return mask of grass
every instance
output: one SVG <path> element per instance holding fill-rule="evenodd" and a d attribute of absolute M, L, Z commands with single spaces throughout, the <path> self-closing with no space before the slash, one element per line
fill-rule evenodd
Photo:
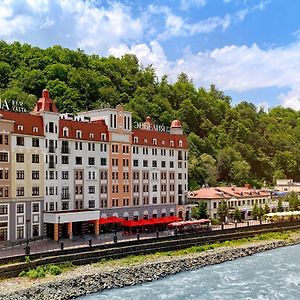
<path fill-rule="evenodd" d="M 215 249 L 222 247 L 232 247 L 244 245 L 252 242 L 272 240 L 283 240 L 292 239 L 291 232 L 269 232 L 271 233 L 260 234 L 250 238 L 246 238 L 235 240 L 215 243 L 197 246 L 193 246 L 188 248 L 174 251 L 158 252 L 153 254 L 139 255 L 131 255 L 123 258 L 117 259 L 103 259 L 94 265 L 98 267 L 111 266 L 125 266 L 136 265 L 147 261 L 151 261 L 159 258 L 166 257 L 173 257 L 191 254 L 203 252 L 210 250 Z"/>
<path fill-rule="evenodd" d="M 52 276 L 56 276 L 62 273 L 63 272 L 69 271 L 70 269 L 75 268 L 73 264 L 69 262 L 66 263 L 57 265 L 52 264 L 41 266 L 35 267 L 37 268 L 30 269 L 27 271 L 22 271 L 19 275 L 19 277 L 29 277 L 27 278 L 33 279 L 42 278 L 50 275 Z"/>

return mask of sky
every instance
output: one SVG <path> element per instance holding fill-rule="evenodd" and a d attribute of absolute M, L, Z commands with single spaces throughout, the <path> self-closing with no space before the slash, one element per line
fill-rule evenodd
<path fill-rule="evenodd" d="M 89 54 L 95 53 L 104 56 L 112 55 L 119 56 L 129 53 L 136 54 L 142 66 L 153 65 L 159 78 L 166 73 L 171 82 L 175 81 L 179 73 L 185 72 L 198 87 L 202 86 L 208 89 L 211 83 L 232 97 L 234 104 L 244 100 L 268 108 L 279 105 L 300 110 L 300 0 L 144 0 L 103 1 L 99 0 L 0 0 L 0 38 L 8 42 L 18 41 L 45 48 L 58 44 L 73 49 L 82 49 Z"/>

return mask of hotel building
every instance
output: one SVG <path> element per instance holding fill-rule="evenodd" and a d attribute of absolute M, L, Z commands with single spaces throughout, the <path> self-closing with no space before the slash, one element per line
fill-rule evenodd
<path fill-rule="evenodd" d="M 190 217 L 190 208 L 187 204 L 187 157 L 188 151 L 187 138 L 183 134 L 180 122 L 176 120 L 172 122 L 169 132 L 162 132 L 159 126 L 154 125 L 149 117 L 143 124 L 136 124 L 138 128 L 132 128 L 132 115 L 119 104 L 116 109 L 109 108 L 80 113 L 76 116 L 69 114 L 60 114 L 49 96 L 48 90 L 44 91 L 31 114 L 0 110 L 0 241 L 22 239 L 46 235 L 57 240 L 61 237 L 71 238 L 75 235 L 87 233 L 91 228 L 95 235 L 99 235 L 101 220 L 114 216 L 121 218 L 135 220 L 176 215 L 184 219 Z"/>
<path fill-rule="evenodd" d="M 209 217 L 214 219 L 219 217 L 218 212 L 218 208 L 221 202 L 224 201 L 226 202 L 230 212 L 233 213 L 236 207 L 240 210 L 243 218 L 248 219 L 252 218 L 251 214 L 254 205 L 265 207 L 263 205 L 268 204 L 271 209 L 276 208 L 277 204 L 272 201 L 271 194 L 270 192 L 260 189 L 253 189 L 249 187 L 213 187 L 209 188 L 203 188 L 189 193 L 188 199 L 190 203 L 198 204 L 201 200 L 207 203 L 207 209 Z"/>

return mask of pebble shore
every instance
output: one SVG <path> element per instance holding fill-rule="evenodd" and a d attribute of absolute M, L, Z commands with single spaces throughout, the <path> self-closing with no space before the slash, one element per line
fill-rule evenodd
<path fill-rule="evenodd" d="M 194 270 L 206 266 L 213 265 L 262 252 L 280 247 L 298 244 L 300 241 L 298 237 L 291 240 L 286 240 L 266 241 L 257 243 L 253 243 L 242 246 L 234 247 L 224 247 L 199 253 L 170 257 L 162 257 L 158 259 L 124 267 L 118 266 L 100 266 L 95 264 L 78 267 L 74 269 L 55 277 L 49 277 L 33 280 L 26 278 L 14 278 L 1 281 L 0 286 L 0 300 L 8 300 L 12 299 L 19 300 L 27 299 L 34 300 L 64 300 L 73 299 L 85 295 L 98 292 L 107 289 L 118 288 L 126 286 L 134 285 L 155 280 L 184 271 Z"/>

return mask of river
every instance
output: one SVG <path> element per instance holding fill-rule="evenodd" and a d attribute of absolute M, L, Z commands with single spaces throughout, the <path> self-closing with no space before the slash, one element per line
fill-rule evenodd
<path fill-rule="evenodd" d="M 78 300 L 148 300 L 159 300 L 208 299 L 236 300 L 237 299 L 283 299 L 287 300 L 300 299 L 300 245 L 295 246 L 280 248 L 262 253 L 217 265 L 211 266 L 188 272 L 184 272 L 160 280 L 129 287 L 114 289 L 91 295 L 78 298 Z"/>

